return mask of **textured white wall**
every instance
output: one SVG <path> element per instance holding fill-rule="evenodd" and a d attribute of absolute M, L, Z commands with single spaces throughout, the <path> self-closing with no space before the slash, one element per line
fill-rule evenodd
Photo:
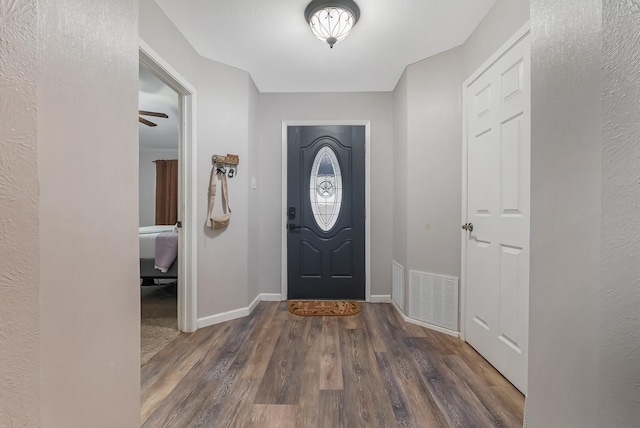
<path fill-rule="evenodd" d="M 640 420 L 640 195 L 640 46 L 637 36 L 640 32 L 640 4 L 630 0 L 607 0 L 603 2 L 603 98 L 602 199 L 602 220 L 600 312 L 600 403 L 599 426 L 633 426 Z"/>
<path fill-rule="evenodd" d="M 135 119 L 137 115 L 138 70 L 137 3 L 129 0 L 100 1 L 44 0 L 38 2 L 38 150 L 40 261 L 40 327 L 41 425 L 48 427 L 133 427 L 139 424 L 140 381 L 138 243 L 137 233 L 138 175 L 138 126 Z"/>
<path fill-rule="evenodd" d="M 161 159 L 178 159 L 178 150 L 140 150 L 139 155 L 139 226 L 148 226 L 155 225 L 155 202 L 156 180 L 156 165 L 153 161 Z"/>
<path fill-rule="evenodd" d="M 282 120 L 371 120 L 371 164 L 372 174 L 371 219 L 372 295 L 391 295 L 391 285 L 392 200 L 393 178 L 391 173 L 393 166 L 393 130 L 392 93 L 266 93 L 260 95 L 260 181 L 260 277 L 262 293 L 281 293 L 281 207 L 282 183 L 281 168 Z"/>
<path fill-rule="evenodd" d="M 530 307 L 528 421 L 530 427 L 590 427 L 631 425 L 599 424 L 597 416 L 599 388 L 598 368 L 599 340 L 599 315 L 601 192 L 601 0 L 576 0 L 561 2 L 550 0 L 531 0 L 532 46 L 532 141 Z"/>
<path fill-rule="evenodd" d="M 23 427 L 39 425 L 39 232 L 38 148 L 36 95 L 37 85 L 37 6 L 35 2 L 24 0 L 11 3 L 0 2 L 0 101 L 0 427 Z"/>

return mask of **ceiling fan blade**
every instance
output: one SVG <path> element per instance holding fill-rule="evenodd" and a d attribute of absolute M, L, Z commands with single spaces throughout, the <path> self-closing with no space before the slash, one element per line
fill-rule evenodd
<path fill-rule="evenodd" d="M 139 110 L 139 114 L 149 116 L 160 117 L 164 118 L 168 118 L 168 115 L 164 113 L 154 112 L 149 111 L 145 111 Z"/>
<path fill-rule="evenodd" d="M 158 125 L 154 123 L 141 117 L 139 117 L 139 122 L 151 127 L 154 127 Z"/>

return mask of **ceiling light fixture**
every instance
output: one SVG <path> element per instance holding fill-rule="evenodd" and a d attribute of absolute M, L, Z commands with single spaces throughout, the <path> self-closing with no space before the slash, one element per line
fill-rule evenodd
<path fill-rule="evenodd" d="M 359 19 L 360 11 L 356 3 L 352 0 L 313 0 L 307 7 L 305 11 L 305 18 L 310 26 L 311 30 L 316 37 L 329 45 L 333 49 L 333 45 L 346 38 Z"/>

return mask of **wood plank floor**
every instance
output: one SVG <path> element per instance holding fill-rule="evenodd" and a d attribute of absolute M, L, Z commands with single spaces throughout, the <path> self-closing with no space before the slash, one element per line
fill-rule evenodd
<path fill-rule="evenodd" d="M 297 428 L 318 427 L 522 427 L 524 399 L 520 393 L 468 345 L 458 339 L 404 322 L 389 304 L 361 304 L 361 313 L 348 317 L 299 317 L 288 313 L 286 302 L 263 302 L 258 305 L 251 316 L 202 329 L 192 334 L 182 334 L 142 367 L 142 396 L 141 419 L 142 427 L 293 427 Z"/>

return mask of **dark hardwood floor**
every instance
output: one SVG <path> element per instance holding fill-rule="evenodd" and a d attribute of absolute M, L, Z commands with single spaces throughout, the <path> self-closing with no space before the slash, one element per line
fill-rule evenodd
<path fill-rule="evenodd" d="M 182 334 L 142 367 L 142 396 L 141 419 L 143 427 L 294 427 L 298 428 L 317 427 L 522 427 L 524 399 L 520 393 L 468 345 L 458 339 L 404 322 L 389 304 L 361 304 L 361 313 L 348 317 L 299 317 L 288 313 L 286 302 L 264 303 L 258 305 L 251 316 L 202 329 L 192 334 Z"/>

